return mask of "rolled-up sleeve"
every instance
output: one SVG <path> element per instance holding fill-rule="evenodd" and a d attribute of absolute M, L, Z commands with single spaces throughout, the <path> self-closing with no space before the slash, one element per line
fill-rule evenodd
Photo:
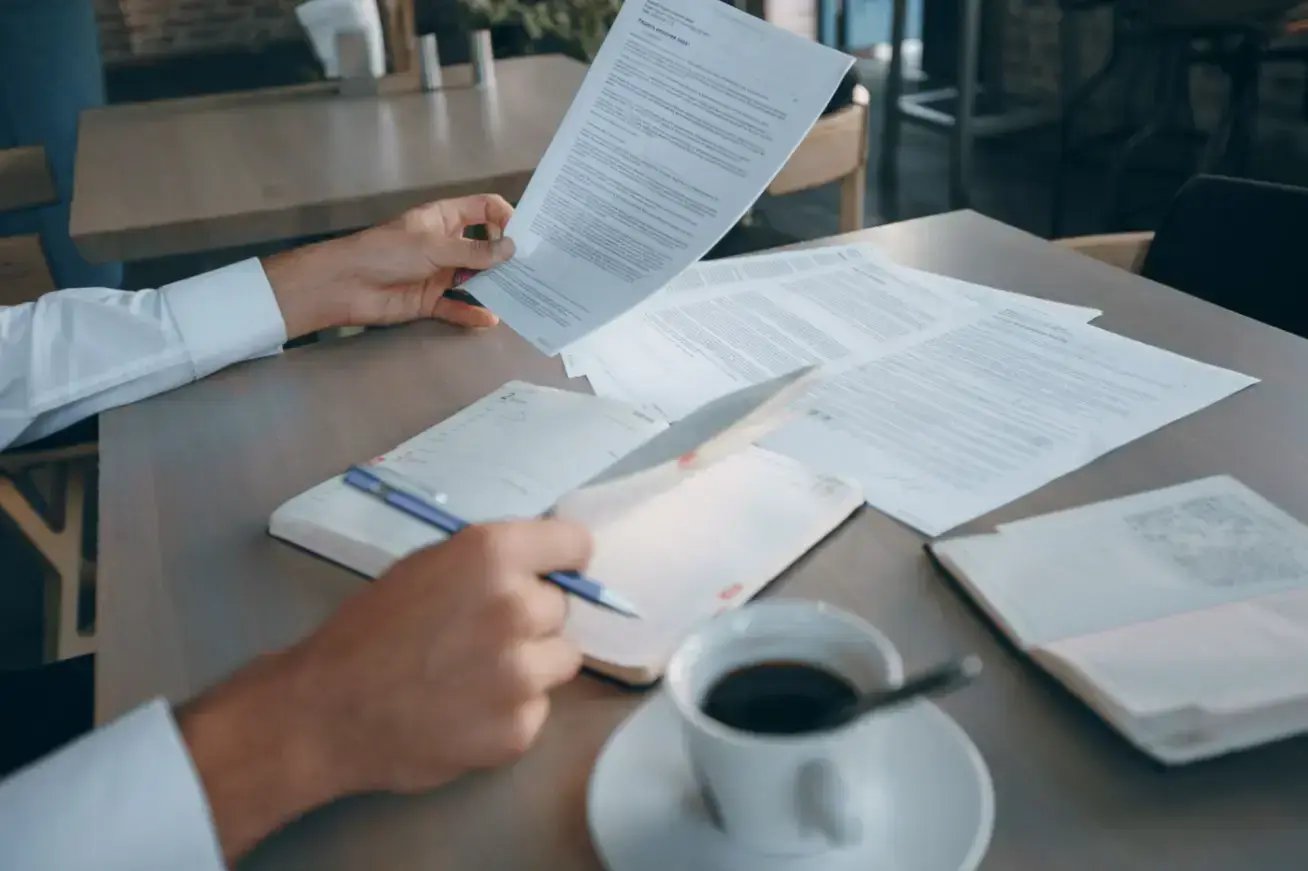
<path fill-rule="evenodd" d="M 0 783 L 0 867 L 7 871 L 96 869 L 100 871 L 219 871 L 225 867 L 201 784 L 171 713 L 165 702 L 154 700 Z"/>
<path fill-rule="evenodd" d="M 106 409 L 151 396 L 205 376 L 233 363 L 276 352 L 286 340 L 285 324 L 262 265 L 255 258 L 153 290 L 127 292 L 101 288 L 70 289 L 48 293 L 32 304 L 0 308 L 0 449 L 47 435 Z"/>

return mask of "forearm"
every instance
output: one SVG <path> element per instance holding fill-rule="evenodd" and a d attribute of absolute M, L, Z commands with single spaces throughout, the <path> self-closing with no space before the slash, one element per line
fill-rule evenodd
<path fill-rule="evenodd" d="M 29 304 L 0 309 L 0 448 L 40 437 L 112 407 L 135 401 L 173 388 L 241 360 L 276 351 L 286 339 L 285 325 L 270 285 L 257 261 L 249 260 L 155 290 L 132 293 L 102 288 L 57 291 Z"/>
<path fill-rule="evenodd" d="M 315 737 L 321 726 L 309 715 L 294 651 L 264 657 L 178 711 L 179 726 L 203 785 L 224 856 L 230 864 L 271 833 L 311 809 L 331 801 L 342 793 L 337 775 Z"/>

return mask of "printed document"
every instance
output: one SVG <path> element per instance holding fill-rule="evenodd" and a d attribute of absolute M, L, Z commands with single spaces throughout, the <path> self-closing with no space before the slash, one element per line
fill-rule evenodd
<path fill-rule="evenodd" d="M 880 261 L 868 260 L 801 272 L 777 279 L 740 282 L 666 295 L 661 302 L 586 341 L 581 364 L 597 394 L 623 399 L 656 416 L 673 421 L 712 398 L 808 365 L 845 360 L 907 341 L 978 310 L 977 304 L 950 292 L 905 277 L 894 265 Z"/>
<path fill-rule="evenodd" d="M 626 356 L 627 339 L 618 338 L 623 330 L 639 331 L 642 327 L 641 315 L 660 306 L 674 305 L 684 292 L 688 299 L 695 292 L 752 282 L 789 279 L 821 272 L 834 267 L 876 262 L 891 269 L 912 284 L 926 286 L 977 304 L 991 307 L 1033 309 L 1050 318 L 1088 323 L 1103 313 L 1097 309 L 1053 301 L 990 287 L 893 263 L 885 253 L 867 242 L 799 250 L 749 255 L 694 264 L 638 308 L 577 343 L 561 355 L 567 374 L 573 378 L 596 372 L 591 384 L 599 395 L 611 395 L 637 402 L 639 398 L 618 388 L 608 370 L 609 364 Z M 611 358 L 602 354 L 603 348 L 618 356 Z"/>
<path fill-rule="evenodd" d="M 809 412 L 762 443 L 822 471 L 843 474 L 861 483 L 870 504 L 932 537 L 1018 498 L 1122 445 L 1256 383 L 1255 378 L 1199 362 L 1087 325 L 1045 320 L 1028 312 L 989 312 L 921 341 L 848 364 L 843 372 L 834 372 L 808 396 Z"/>
<path fill-rule="evenodd" d="M 516 245 L 516 257 L 471 279 L 465 288 L 542 352 L 552 355 L 631 308 L 669 282 L 717 242 L 764 190 L 812 126 L 853 60 L 846 55 L 781 29 L 717 0 L 627 0 L 506 229 Z"/>

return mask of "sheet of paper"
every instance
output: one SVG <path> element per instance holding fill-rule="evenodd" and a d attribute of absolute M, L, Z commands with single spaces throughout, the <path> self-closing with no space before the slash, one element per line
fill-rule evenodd
<path fill-rule="evenodd" d="M 850 262 L 885 261 L 885 256 L 873 246 L 862 243 L 796 251 L 775 252 L 698 262 L 690 266 L 655 294 L 630 311 L 581 340 L 559 355 L 570 378 L 586 375 L 593 357 L 589 349 L 606 334 L 619 331 L 629 324 L 635 325 L 644 311 L 665 301 L 671 301 L 678 293 L 717 289 L 745 282 L 783 278 L 820 270 Z"/>
<path fill-rule="evenodd" d="M 793 461 L 758 448 L 750 448 L 702 471 L 674 490 L 653 499 L 613 523 L 596 528 L 596 549 L 589 573 L 630 598 L 642 613 L 641 621 L 631 621 L 579 600 L 572 601 L 566 630 L 590 658 L 615 666 L 620 679 L 636 682 L 654 681 L 677 644 L 702 620 L 744 603 L 820 540 L 862 503 L 857 487 L 833 477 L 817 475 Z"/>
<path fill-rule="evenodd" d="M 793 417 L 794 404 L 814 383 L 816 372 L 810 367 L 729 394 L 702 406 L 606 468 L 600 475 L 562 497 L 555 506 L 555 512 L 593 526 L 607 522 L 681 483 L 690 476 L 701 474 L 706 468 L 743 451 Z"/>
<path fill-rule="evenodd" d="M 859 480 L 873 506 L 927 534 L 936 535 L 1022 496 L 1122 445 L 1255 383 L 1257 379 L 1196 361 L 1086 325 L 1049 321 L 1025 312 L 991 312 L 917 343 L 850 363 L 813 391 L 811 412 L 764 441 L 765 445 L 821 469 Z"/>
<path fill-rule="evenodd" d="M 710 399 L 807 365 L 839 361 L 909 340 L 976 312 L 977 305 L 954 294 L 904 277 L 892 266 L 874 260 L 800 272 L 783 278 L 718 285 L 669 297 L 639 315 L 638 322 L 601 334 L 586 343 L 586 371 L 597 393 L 623 399 L 651 413 L 674 421 Z"/>
<path fill-rule="evenodd" d="M 717 0 L 627 0 L 506 229 L 516 245 L 515 258 L 468 281 L 466 288 L 543 353 L 554 354 L 638 304 L 700 258 L 738 219 L 780 169 L 822 111 L 852 60 L 848 56 L 776 27 Z"/>
<path fill-rule="evenodd" d="M 615 337 L 607 346 L 611 350 L 621 351 L 622 343 L 618 337 L 624 329 L 639 329 L 640 314 L 661 305 L 675 304 L 678 293 L 720 289 L 733 284 L 789 278 L 825 271 L 832 267 L 870 261 L 890 265 L 911 283 L 925 285 L 977 304 L 993 307 L 1034 309 L 1048 318 L 1086 323 L 1102 315 L 1099 309 L 1051 301 L 894 264 L 884 252 L 867 242 L 810 249 L 750 255 L 694 264 L 643 304 L 575 345 L 561 355 L 567 374 L 571 377 L 581 377 L 595 372 L 603 383 L 607 363 L 602 359 L 597 361 L 595 351 L 607 334 Z M 620 388 L 613 394 L 593 384 L 598 395 L 622 396 Z"/>
<path fill-rule="evenodd" d="M 899 265 L 898 269 L 912 280 L 942 290 L 951 291 L 975 303 L 992 307 L 1034 311 L 1047 319 L 1087 324 L 1102 315 L 1102 311 L 1094 308 L 1069 304 L 987 286 L 955 278 Z"/>
<path fill-rule="evenodd" d="M 379 458 L 383 464 L 444 498 L 444 504 L 463 519 L 474 522 L 511 517 L 534 517 L 546 511 L 557 498 L 600 473 L 603 469 L 664 429 L 666 425 L 622 404 L 592 396 L 511 381 L 445 421 L 411 439 Z M 331 547 L 345 547 L 345 552 L 323 554 L 367 574 L 377 574 L 403 555 L 443 539 L 442 533 L 343 484 L 338 476 L 283 504 L 272 517 L 273 533 L 289 529 L 299 535 L 312 528 L 317 539 L 326 540 L 321 531 L 330 533 Z"/>

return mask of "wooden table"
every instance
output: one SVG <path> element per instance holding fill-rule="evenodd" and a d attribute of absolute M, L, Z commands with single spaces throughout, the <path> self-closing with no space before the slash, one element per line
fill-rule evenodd
<path fill-rule="evenodd" d="M 557 54 L 496 61 L 497 86 L 485 89 L 470 88 L 470 67 L 446 67 L 442 91 L 421 92 L 411 78 L 386 80 L 378 97 L 342 97 L 329 82 L 213 96 L 114 106 L 84 112 L 81 117 L 70 234 L 87 260 L 133 260 L 353 229 L 394 216 L 407 207 L 430 199 L 490 191 L 516 200 L 545 151 L 585 75 L 585 65 Z"/>
<path fill-rule="evenodd" d="M 508 330 L 458 336 L 428 324 L 368 334 L 237 367 L 199 384 L 106 415 L 101 423 L 102 487 L 97 713 L 102 721 L 160 692 L 180 701 L 253 657 L 303 636 L 363 580 L 265 536 L 266 518 L 279 503 L 362 457 L 376 455 L 514 377 L 566 386 L 559 364 L 542 358 Z M 922 536 L 866 508 L 784 576 L 768 594 L 824 599 L 874 620 L 899 646 L 910 669 L 960 649 L 979 651 L 988 669 L 978 685 L 942 703 L 975 739 L 991 768 L 997 795 L 997 825 L 986 867 L 1000 869 L 1299 868 L 1308 856 L 1308 739 L 1294 740 L 1179 770 L 1165 771 L 1141 756 L 1003 641 L 960 591 L 931 569 L 921 552 Z M 879 228 L 852 236 L 882 245 L 901 262 L 1001 287 L 1103 308 L 1105 327 L 1262 378 L 1263 383 L 1111 454 L 976 523 L 975 527 L 1219 472 L 1231 472 L 1297 517 L 1308 518 L 1308 343 L 965 211 Z M 554 713 L 539 745 L 518 764 L 422 797 L 368 797 L 349 800 L 311 815 L 264 844 L 246 864 L 259 869 L 432 868 L 595 868 L 585 824 L 584 793 L 592 762 L 611 729 L 645 697 L 584 676 L 558 693 Z"/>

